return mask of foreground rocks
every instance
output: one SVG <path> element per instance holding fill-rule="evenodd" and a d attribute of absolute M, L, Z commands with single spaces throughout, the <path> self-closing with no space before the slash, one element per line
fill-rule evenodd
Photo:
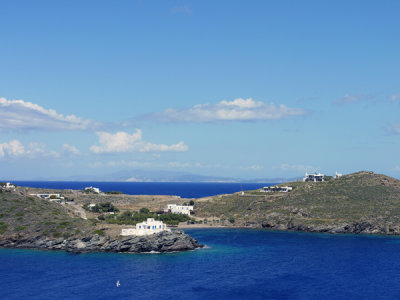
<path fill-rule="evenodd" d="M 22 238 L 16 235 L 4 237 L 0 237 L 0 247 L 5 248 L 24 248 L 54 250 L 64 250 L 73 253 L 96 252 L 119 252 L 134 253 L 157 252 L 168 252 L 192 250 L 203 247 L 198 241 L 181 231 L 166 231 L 155 234 L 146 236 L 134 236 L 121 239 L 113 239 L 108 236 L 100 236 L 96 234 L 90 237 L 78 238 L 67 238 L 69 239 L 60 238 L 56 240 L 41 236 Z"/>

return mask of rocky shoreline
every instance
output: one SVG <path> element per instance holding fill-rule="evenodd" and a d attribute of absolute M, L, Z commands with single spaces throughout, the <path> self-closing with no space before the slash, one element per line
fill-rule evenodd
<path fill-rule="evenodd" d="M 286 231 L 313 232 L 321 233 L 340 234 L 360 234 L 383 235 L 400 235 L 400 230 L 399 226 L 392 226 L 388 225 L 384 226 L 377 225 L 370 222 L 363 221 L 346 224 L 320 225 L 309 225 L 288 223 L 286 224 L 276 224 L 268 222 L 262 222 L 262 228 L 267 229 L 272 229 Z"/>
<path fill-rule="evenodd" d="M 181 231 L 164 231 L 156 234 L 145 236 L 133 236 L 120 239 L 113 239 L 108 236 L 100 236 L 96 234 L 92 236 L 81 238 L 67 238 L 51 239 L 42 236 L 28 237 L 19 237 L 18 235 L 6 236 L 0 238 L 0 248 L 20 248 L 31 249 L 54 250 L 63 250 L 72 253 L 101 252 L 136 253 L 158 252 L 162 253 L 166 252 L 185 251 L 203 247 L 198 241 Z"/>

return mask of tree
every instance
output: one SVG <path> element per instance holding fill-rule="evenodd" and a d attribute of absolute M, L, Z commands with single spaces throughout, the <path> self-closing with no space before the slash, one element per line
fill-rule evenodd
<path fill-rule="evenodd" d="M 190 200 L 189 205 L 193 206 L 194 205 L 194 201 L 192 200 Z"/>

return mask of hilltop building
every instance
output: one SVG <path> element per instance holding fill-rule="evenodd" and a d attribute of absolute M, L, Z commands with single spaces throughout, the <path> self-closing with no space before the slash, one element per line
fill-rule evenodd
<path fill-rule="evenodd" d="M 271 186 L 267 187 L 263 187 L 260 191 L 261 192 L 288 192 L 292 190 L 294 188 L 287 186 L 280 187 L 278 186 Z"/>
<path fill-rule="evenodd" d="M 16 190 L 16 186 L 10 183 L 11 182 L 7 182 L 0 188 L 4 191 L 10 192 L 14 192 Z"/>
<path fill-rule="evenodd" d="M 341 174 L 336 171 L 335 174 L 334 179 L 335 179 L 339 178 L 343 176 L 343 174 Z"/>
<path fill-rule="evenodd" d="M 84 191 L 86 192 L 90 192 L 98 194 L 101 192 L 99 188 L 94 187 L 90 186 L 91 187 L 85 187 Z"/>
<path fill-rule="evenodd" d="M 40 198 L 52 201 L 60 201 L 65 199 L 64 197 L 57 193 L 50 193 L 46 194 L 29 194 L 32 196 L 36 196 Z"/>
<path fill-rule="evenodd" d="M 148 218 L 147 221 L 142 222 L 136 224 L 136 228 L 132 228 L 122 229 L 120 236 L 127 236 L 134 235 L 138 236 L 149 235 L 164 231 L 170 231 L 165 224 L 161 221 L 154 220 L 154 218 Z"/>
<path fill-rule="evenodd" d="M 192 210 L 193 212 L 193 206 L 180 205 L 174 204 L 168 204 L 167 208 L 169 212 L 179 214 L 184 214 L 190 216 L 191 212 Z"/>
<path fill-rule="evenodd" d="M 303 182 L 321 182 L 325 181 L 325 175 L 320 173 L 316 174 L 318 173 L 310 174 L 306 173 L 304 179 L 303 177 Z"/>

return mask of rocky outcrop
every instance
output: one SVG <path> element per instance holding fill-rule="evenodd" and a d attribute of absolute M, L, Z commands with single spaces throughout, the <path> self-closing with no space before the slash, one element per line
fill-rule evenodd
<path fill-rule="evenodd" d="M 381 234 L 400 235 L 400 227 L 384 226 L 379 224 L 375 224 L 371 221 L 362 221 L 350 223 L 338 224 L 317 225 L 313 224 L 295 224 L 291 222 L 286 223 L 278 223 L 272 222 L 264 221 L 261 223 L 261 227 L 266 229 L 285 230 L 294 231 L 309 232 L 332 233 L 342 234 L 346 233 L 355 234 Z"/>
<path fill-rule="evenodd" d="M 7 248 L 25 248 L 55 250 L 63 250 L 74 253 L 93 252 L 120 252 L 133 253 L 156 252 L 167 252 L 191 250 L 198 248 L 203 247 L 198 241 L 181 231 L 164 231 L 156 234 L 145 236 L 133 236 L 120 239 L 112 239 L 108 236 L 106 237 L 97 235 L 81 238 L 70 238 L 66 239 L 60 238 L 55 240 L 40 236 L 25 238 L 21 238 L 16 235 L 0 238 L 0 247 Z"/>

